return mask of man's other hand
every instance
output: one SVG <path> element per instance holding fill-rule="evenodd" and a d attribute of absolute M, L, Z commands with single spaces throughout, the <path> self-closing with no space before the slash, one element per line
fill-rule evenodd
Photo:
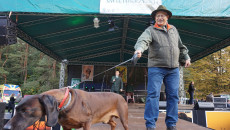
<path fill-rule="evenodd" d="M 186 60 L 185 65 L 185 67 L 189 67 L 191 64 L 190 59 L 188 60 Z"/>

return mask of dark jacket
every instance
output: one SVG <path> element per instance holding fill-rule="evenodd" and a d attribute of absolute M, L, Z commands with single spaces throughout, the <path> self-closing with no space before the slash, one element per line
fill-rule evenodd
<path fill-rule="evenodd" d="M 189 87 L 188 92 L 194 92 L 195 89 L 193 84 L 190 84 Z"/>
<path fill-rule="evenodd" d="M 128 84 L 126 87 L 126 92 L 130 92 L 133 93 L 134 91 L 133 87 L 134 89 L 134 87 L 132 84 Z"/>
<path fill-rule="evenodd" d="M 13 106 L 15 104 L 15 100 L 17 100 L 13 97 L 10 97 L 9 106 Z"/>
<path fill-rule="evenodd" d="M 188 54 L 188 49 L 183 45 L 178 32 L 176 28 L 174 26 L 167 24 L 167 29 L 163 29 L 156 24 L 153 26 L 151 26 L 146 29 L 141 35 L 138 39 L 136 44 L 134 48 L 143 52 L 148 49 L 148 67 L 161 67 L 174 68 L 179 67 L 179 56 L 180 58 L 180 62 L 184 62 L 190 58 Z"/>
<path fill-rule="evenodd" d="M 120 89 L 123 89 L 123 82 L 121 78 L 121 77 L 118 76 L 118 79 L 116 76 L 112 76 L 111 81 L 112 85 L 111 89 L 112 93 L 114 91 L 120 91 Z M 112 80 L 116 79 L 115 80 L 115 81 Z"/>

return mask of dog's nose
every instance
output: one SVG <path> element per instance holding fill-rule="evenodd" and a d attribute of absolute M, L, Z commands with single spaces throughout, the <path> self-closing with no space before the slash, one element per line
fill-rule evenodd
<path fill-rule="evenodd" d="M 11 125 L 7 123 L 4 127 L 4 130 L 11 130 Z"/>

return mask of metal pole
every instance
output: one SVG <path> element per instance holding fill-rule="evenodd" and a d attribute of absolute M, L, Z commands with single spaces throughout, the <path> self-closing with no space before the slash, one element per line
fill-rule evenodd
<path fill-rule="evenodd" d="M 65 66 L 68 62 L 65 58 L 64 61 L 63 59 L 61 63 L 60 74 L 59 87 L 59 88 L 63 88 L 64 86 L 65 72 Z"/>
<path fill-rule="evenodd" d="M 183 73 L 183 66 L 180 66 L 179 69 L 180 76 L 179 87 L 179 98 L 181 99 L 186 97 L 185 91 L 184 90 L 184 86 Z"/>
<path fill-rule="evenodd" d="M 101 93 L 103 91 L 103 87 L 105 75 L 104 74 L 103 79 L 101 89 Z"/>

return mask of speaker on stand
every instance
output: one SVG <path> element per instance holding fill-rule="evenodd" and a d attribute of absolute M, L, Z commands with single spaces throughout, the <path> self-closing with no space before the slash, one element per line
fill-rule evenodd
<path fill-rule="evenodd" d="M 214 104 L 211 102 L 196 102 L 194 108 L 194 110 L 206 110 L 213 111 L 214 109 Z"/>
<path fill-rule="evenodd" d="M 0 16 L 0 46 L 13 44 L 16 43 L 17 43 L 17 39 L 16 24 L 10 20 L 11 19 L 6 16 Z"/>

